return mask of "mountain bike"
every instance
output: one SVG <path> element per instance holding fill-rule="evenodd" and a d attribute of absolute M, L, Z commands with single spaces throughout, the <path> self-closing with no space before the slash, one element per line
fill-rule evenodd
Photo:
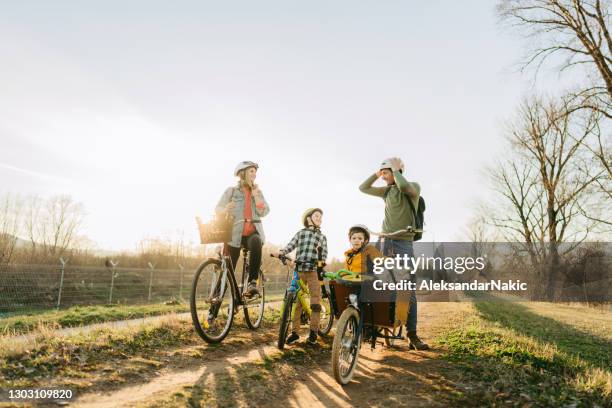
<path fill-rule="evenodd" d="M 277 346 L 281 350 L 283 349 L 289 334 L 289 330 L 296 312 L 296 307 L 299 301 L 302 307 L 300 319 L 300 324 L 307 324 L 312 313 L 309 301 L 309 291 L 307 286 L 299 276 L 296 270 L 293 270 L 292 280 L 285 292 L 284 298 L 281 307 L 281 318 Z M 329 333 L 333 325 L 334 315 L 330 298 L 329 293 L 322 278 L 324 272 L 322 262 L 317 268 L 317 272 L 320 278 L 321 284 L 321 306 L 319 326 L 319 333 L 325 335 Z M 277 257 L 284 265 L 288 265 L 288 274 L 290 269 L 288 264 L 296 263 L 289 257 L 282 255 L 277 256 L 271 254 L 272 257 Z"/>
<path fill-rule="evenodd" d="M 233 268 L 229 267 L 231 262 L 227 244 L 223 244 L 222 250 L 217 250 L 217 257 L 207 259 L 197 269 L 194 275 L 190 297 L 190 305 L 192 320 L 196 331 L 201 338 L 209 343 L 220 343 L 230 331 L 235 315 L 242 305 L 246 324 L 252 330 L 259 328 L 263 319 L 265 300 L 264 272 L 260 267 L 256 287 L 259 293 L 249 298 L 245 292 L 248 285 L 249 275 L 248 271 L 249 263 L 249 252 L 246 248 L 242 248 L 243 264 L 240 282 L 237 281 Z"/>
<path fill-rule="evenodd" d="M 332 366 L 335 379 L 340 385 L 346 385 L 352 378 L 358 363 L 359 350 L 364 339 L 370 343 L 373 350 L 376 345 L 377 339 L 382 338 L 388 346 L 392 346 L 394 341 L 404 339 L 402 328 L 411 306 L 410 301 L 411 297 L 404 294 L 393 301 L 370 302 L 362 294 L 362 283 L 367 280 L 374 280 L 373 275 L 360 274 L 342 269 L 334 274 L 329 273 L 325 275 L 330 281 L 330 292 L 332 303 L 338 322 L 332 348 Z M 409 227 L 392 233 L 370 233 L 382 238 L 423 231 Z M 391 278 L 395 280 L 392 273 Z"/>

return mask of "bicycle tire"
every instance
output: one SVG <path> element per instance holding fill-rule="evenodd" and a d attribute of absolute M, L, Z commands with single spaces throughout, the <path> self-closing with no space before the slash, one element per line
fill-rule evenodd
<path fill-rule="evenodd" d="M 322 318 L 320 321 L 319 329 L 320 333 L 324 334 L 324 335 L 328 334 L 331 330 L 333 326 L 334 320 L 334 315 L 329 294 L 326 296 L 321 296 L 321 304 L 322 308 L 321 313 L 321 317 L 325 311 L 329 317 L 326 323 Z"/>
<path fill-rule="evenodd" d="M 334 338 L 332 349 L 332 365 L 334 377 L 339 384 L 344 385 L 348 384 L 351 380 L 358 364 L 359 350 L 361 343 L 361 333 L 356 332 L 359 325 L 359 313 L 354 307 L 349 307 L 343 311 L 338 321 L 337 329 Z M 349 358 L 347 370 L 341 367 L 341 358 L 345 357 L 348 353 Z M 357 336 L 357 341 L 345 337 L 348 328 L 352 328 L 353 334 L 351 337 Z"/>
<path fill-rule="evenodd" d="M 259 302 L 259 312 L 255 315 L 256 319 L 254 320 L 252 319 L 251 314 L 249 310 L 253 311 L 254 309 L 249 307 L 249 303 L 246 299 L 243 309 L 244 311 L 245 321 L 250 330 L 255 330 L 259 328 L 263 319 L 264 312 L 265 306 L 265 281 L 262 269 L 259 273 L 258 283 L 260 282 L 261 286 L 258 285 L 258 289 L 261 296 L 257 299 Z"/>
<path fill-rule="evenodd" d="M 210 309 L 205 309 L 206 300 L 198 298 L 198 285 L 204 286 L 204 278 L 203 273 L 209 266 L 213 265 L 221 272 L 220 279 L 223 273 L 228 274 L 230 270 L 221 271 L 221 264 L 220 260 L 211 258 L 202 263 L 195 272 L 190 295 L 190 308 L 193 325 L 198 335 L 208 343 L 219 343 L 226 337 L 230 330 L 233 322 L 234 314 L 234 296 L 235 290 L 232 279 L 227 278 L 226 281 L 228 285 L 225 292 L 229 294 L 228 313 L 227 321 L 223 327 L 222 331 L 216 335 L 210 333 L 200 320 L 200 313 Z"/>
<path fill-rule="evenodd" d="M 288 291 L 286 291 L 283 301 L 281 314 L 281 318 L 278 337 L 277 346 L 280 350 L 283 350 L 288 334 L 291 323 L 291 313 L 295 299 L 295 293 Z"/>

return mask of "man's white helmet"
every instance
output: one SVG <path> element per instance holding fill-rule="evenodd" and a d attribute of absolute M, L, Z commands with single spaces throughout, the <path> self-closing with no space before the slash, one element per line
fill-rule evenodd
<path fill-rule="evenodd" d="M 392 169 L 391 161 L 392 159 L 393 158 L 384 159 L 380 166 L 380 170 L 387 169 Z M 398 159 L 400 162 L 400 170 L 402 173 L 404 169 L 404 165 L 402 160 L 398 158 Z"/>
<path fill-rule="evenodd" d="M 258 169 L 258 164 L 254 162 L 250 161 L 243 161 L 239 163 L 238 164 L 235 169 L 234 174 L 236 176 L 238 176 L 238 173 L 242 170 L 246 169 L 250 167 L 256 167 L 254 168 Z"/>

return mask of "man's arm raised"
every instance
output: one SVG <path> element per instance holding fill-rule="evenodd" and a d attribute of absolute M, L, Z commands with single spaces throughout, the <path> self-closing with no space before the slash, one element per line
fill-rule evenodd
<path fill-rule="evenodd" d="M 397 171 L 393 171 L 395 182 L 399 189 L 410 197 L 416 199 L 420 194 L 420 187 L 418 183 L 414 182 L 408 182 L 404 177 L 401 172 L 396 170 Z"/>
<path fill-rule="evenodd" d="M 386 187 L 373 187 L 372 185 L 380 175 L 377 173 L 375 173 L 370 176 L 359 186 L 359 190 L 364 193 L 367 194 L 379 197 L 384 197 L 384 192 L 385 194 Z"/>

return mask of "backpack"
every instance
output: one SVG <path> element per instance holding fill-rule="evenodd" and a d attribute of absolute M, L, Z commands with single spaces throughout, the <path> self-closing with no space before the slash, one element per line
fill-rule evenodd
<path fill-rule="evenodd" d="M 404 193 L 406 196 L 414 217 L 415 223 L 414 228 L 422 230 L 424 225 L 424 212 L 426 208 L 425 201 L 423 197 L 419 195 L 418 205 L 416 209 L 415 208 L 411 198 L 406 194 Z M 422 232 L 416 232 L 413 239 L 414 241 L 418 241 L 422 239 Z M 388 187 L 385 191 L 383 198 L 385 199 L 390 189 Z"/>

